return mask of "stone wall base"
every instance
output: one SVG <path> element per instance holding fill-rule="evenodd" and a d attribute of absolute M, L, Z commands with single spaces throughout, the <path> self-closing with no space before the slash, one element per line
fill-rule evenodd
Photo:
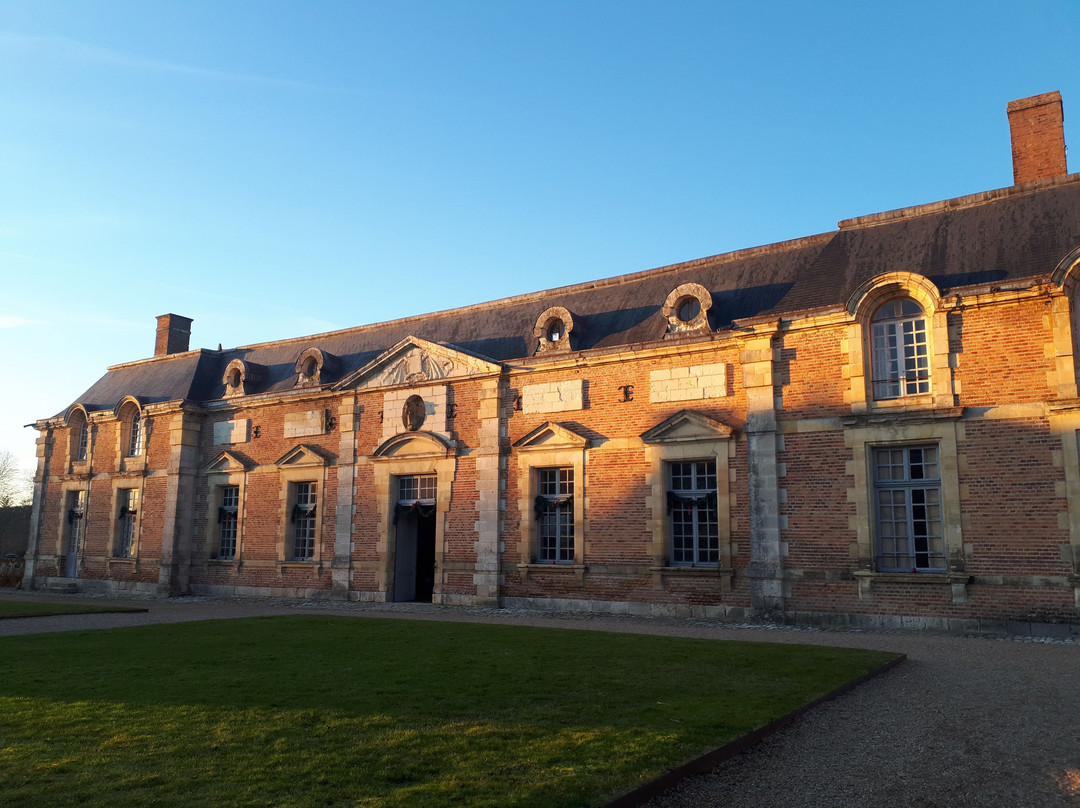
<path fill-rule="evenodd" d="M 959 635 L 1004 636 L 1025 636 L 1080 640 L 1080 623 L 1050 623 L 1004 620 L 862 614 L 843 614 L 793 611 L 772 613 L 766 618 L 756 615 L 751 609 L 721 605 L 663 604 L 635 602 L 555 598 L 505 597 L 502 604 L 507 609 L 640 616 L 708 619 L 755 624 L 765 627 L 776 624 L 829 629 L 898 632 L 936 632 Z"/>

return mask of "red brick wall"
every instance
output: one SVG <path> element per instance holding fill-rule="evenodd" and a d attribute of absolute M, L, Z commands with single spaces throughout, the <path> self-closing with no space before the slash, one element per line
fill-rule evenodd
<path fill-rule="evenodd" d="M 1044 316 L 1050 312 L 1043 301 L 1027 301 L 1017 304 L 965 309 L 959 316 L 962 332 L 962 350 L 955 373 L 961 384 L 960 403 L 965 406 L 988 406 L 1045 400 L 1048 396 L 1047 373 L 1055 369 L 1054 359 L 1046 357 L 1044 345 L 1052 340 L 1052 333 L 1045 328 Z"/>
<path fill-rule="evenodd" d="M 970 522 L 963 538 L 973 551 L 966 570 L 974 575 L 1070 575 L 1072 565 L 1061 558 L 1061 545 L 1069 543 L 1069 532 L 1058 526 L 1058 514 L 1067 511 L 1067 500 L 1057 496 L 1056 484 L 1064 481 L 1062 469 L 1054 464 L 1052 454 L 1061 447 L 1060 438 L 1052 434 L 1043 418 L 1018 420 L 969 422 L 966 426 L 966 439 L 960 449 L 967 462 L 961 469 L 960 483 L 969 493 L 962 507 Z"/>
<path fill-rule="evenodd" d="M 783 419 L 834 416 L 850 412 L 850 404 L 845 404 L 844 395 L 850 388 L 850 380 L 840 372 L 848 359 L 841 353 L 840 344 L 845 328 L 839 327 L 795 332 L 785 335 L 776 368 L 783 400 L 783 412 L 779 417 Z"/>
<path fill-rule="evenodd" d="M 788 555 L 784 562 L 785 567 L 806 570 L 854 571 L 857 560 L 850 555 L 849 547 L 858 537 L 850 525 L 850 519 L 855 513 L 855 504 L 847 501 L 848 490 L 855 483 L 845 470 L 852 453 L 845 447 L 843 432 L 819 432 L 784 435 L 784 451 L 778 453 L 778 462 L 784 464 L 787 474 L 779 480 L 779 487 L 786 491 L 786 502 L 780 504 L 779 513 L 787 517 L 787 529 L 781 530 L 781 540 L 788 543 Z"/>

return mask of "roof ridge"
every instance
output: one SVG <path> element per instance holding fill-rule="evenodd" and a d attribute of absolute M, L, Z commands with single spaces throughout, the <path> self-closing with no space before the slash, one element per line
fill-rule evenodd
<path fill-rule="evenodd" d="M 1006 198 L 1031 194 L 1047 188 L 1080 182 L 1080 172 L 1047 179 L 952 198 L 935 202 L 895 209 L 888 211 L 841 220 L 838 224 L 839 230 L 847 230 L 859 227 L 873 226 L 945 211 L 956 210 L 988 203 Z"/>
<path fill-rule="evenodd" d="M 223 351 L 228 352 L 288 344 L 384 328 L 432 318 L 458 314 L 465 314 L 498 306 L 524 303 L 536 300 L 547 300 L 556 296 L 606 288 L 675 272 L 691 270 L 697 267 L 728 263 L 760 255 L 789 251 L 824 243 L 833 237 L 836 231 L 802 237 L 728 252 L 626 274 L 531 292 L 474 304 L 431 312 L 308 335 L 237 346 Z"/>

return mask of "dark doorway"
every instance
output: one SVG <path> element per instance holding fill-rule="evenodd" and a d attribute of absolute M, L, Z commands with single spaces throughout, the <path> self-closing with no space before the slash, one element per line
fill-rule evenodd
<path fill-rule="evenodd" d="M 395 562 L 395 581 L 394 600 L 398 602 L 431 602 L 435 584 L 435 514 L 424 515 L 415 510 L 411 513 L 401 515 L 397 524 Z"/>
<path fill-rule="evenodd" d="M 417 516 L 416 537 L 417 542 L 416 563 L 416 601 L 431 602 L 433 597 L 435 578 L 435 515 Z"/>

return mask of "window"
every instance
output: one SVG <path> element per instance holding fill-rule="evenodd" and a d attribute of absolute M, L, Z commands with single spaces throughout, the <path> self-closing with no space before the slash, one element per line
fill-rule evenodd
<path fill-rule="evenodd" d="M 701 311 L 701 304 L 697 297 L 690 296 L 686 296 L 679 301 L 676 306 L 676 316 L 679 321 L 683 323 L 692 323 Z"/>
<path fill-rule="evenodd" d="M 930 393 L 930 376 L 927 322 L 922 307 L 909 297 L 887 301 L 871 317 L 871 343 L 873 395 L 876 401 Z"/>
<path fill-rule="evenodd" d="M 437 475 L 408 475 L 398 477 L 398 501 L 402 504 L 412 504 L 417 502 L 426 503 L 431 503 L 435 501 L 437 488 Z"/>
<path fill-rule="evenodd" d="M 710 329 L 708 315 L 713 303 L 711 293 L 698 283 L 684 283 L 672 290 L 665 299 L 661 312 L 667 323 L 667 334 L 676 336 L 697 333 L 709 333 Z"/>
<path fill-rule="evenodd" d="M 85 512 L 85 491 L 68 491 L 68 501 L 67 522 L 68 526 L 67 543 L 65 554 L 70 556 L 78 553 L 83 533 L 83 523 Z"/>
<path fill-rule="evenodd" d="M 546 329 L 546 337 L 550 343 L 557 343 L 562 337 L 564 330 L 564 326 L 563 321 L 557 318 L 553 318 L 548 323 Z"/>
<path fill-rule="evenodd" d="M 873 450 L 873 472 L 876 512 L 877 542 L 877 570 L 883 572 L 944 572 L 946 568 L 943 531 L 941 485 L 938 446 L 922 446 L 918 447 L 881 447 Z"/>
<path fill-rule="evenodd" d="M 143 427 L 141 415 L 138 411 L 134 411 L 131 416 L 128 427 L 128 435 L 127 456 L 132 457 L 137 457 L 142 453 L 143 443 Z"/>
<path fill-rule="evenodd" d="M 564 306 L 553 306 L 543 311 L 536 321 L 533 332 L 538 340 L 537 352 L 552 350 L 569 350 L 571 346 L 571 334 L 574 329 L 574 317 Z"/>
<path fill-rule="evenodd" d="M 717 565 L 719 560 L 719 536 L 717 506 L 717 483 L 716 464 L 714 460 L 707 461 L 675 462 L 669 464 L 668 510 L 670 527 L 671 547 L 670 564 L 675 566 Z"/>
<path fill-rule="evenodd" d="M 123 558 L 134 556 L 137 519 L 139 501 L 139 489 L 119 489 L 118 495 L 119 507 L 116 549 L 115 556 Z"/>
<path fill-rule="evenodd" d="M 218 541 L 217 558 L 224 560 L 230 560 L 236 558 L 238 530 L 239 498 L 239 486 L 224 486 L 220 488 L 221 502 L 218 512 Z"/>
<path fill-rule="evenodd" d="M 536 514 L 538 543 L 537 558 L 540 563 L 574 563 L 574 510 L 573 505 L 574 483 L 574 470 L 570 468 L 537 468 L 537 495 L 534 503 Z"/>
<path fill-rule="evenodd" d="M 293 543 L 291 561 L 308 561 L 314 559 L 315 551 L 317 496 L 317 482 L 298 482 L 293 485 L 294 495 L 292 514 L 293 530 Z"/>
<path fill-rule="evenodd" d="M 76 461 L 84 461 L 87 459 L 88 445 L 88 424 L 84 418 L 81 423 L 79 428 L 75 458 Z"/>

